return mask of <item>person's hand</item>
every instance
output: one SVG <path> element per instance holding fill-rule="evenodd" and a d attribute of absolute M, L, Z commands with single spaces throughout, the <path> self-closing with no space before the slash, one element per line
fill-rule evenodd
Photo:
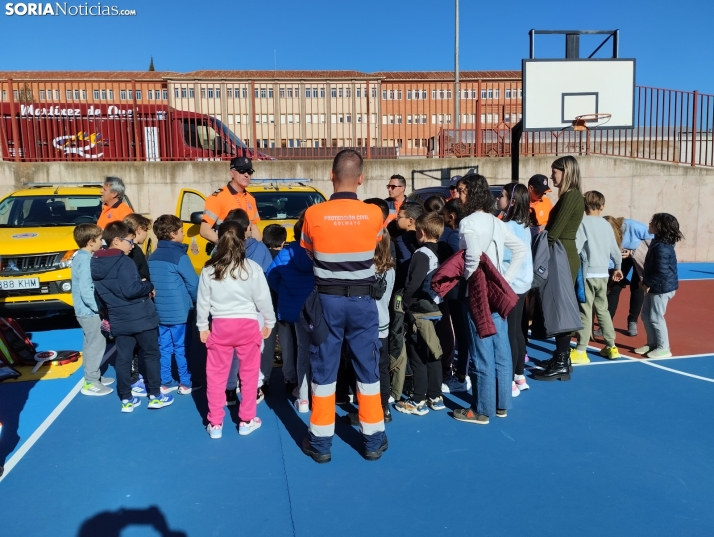
<path fill-rule="evenodd" d="M 210 330 L 206 330 L 204 331 L 200 331 L 200 334 L 199 332 L 201 342 L 205 344 L 211 333 Z"/>
<path fill-rule="evenodd" d="M 613 281 L 618 282 L 622 280 L 624 276 L 621 270 L 615 270 L 613 273 L 612 277 Z"/>
<path fill-rule="evenodd" d="M 154 291 L 153 289 L 149 295 L 149 297 L 153 299 L 155 297 L 156 293 L 155 288 Z"/>
<path fill-rule="evenodd" d="M 641 289 L 646 293 L 648 293 L 650 288 L 646 286 L 643 282 L 640 282 L 639 285 L 640 289 Z"/>
<path fill-rule="evenodd" d="M 263 339 L 267 339 L 269 336 L 272 330 L 270 327 L 264 326 L 261 330 L 261 335 Z"/>

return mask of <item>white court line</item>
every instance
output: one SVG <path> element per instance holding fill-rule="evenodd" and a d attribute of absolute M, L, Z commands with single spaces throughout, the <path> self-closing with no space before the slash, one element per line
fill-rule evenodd
<path fill-rule="evenodd" d="M 33 433 L 12 456 L 8 461 L 4 468 L 4 473 L 0 478 L 0 482 L 7 477 L 10 472 L 38 440 L 69 404 L 76 395 L 81 389 L 85 378 L 81 378 L 78 382 L 59 404 Z"/>
<path fill-rule="evenodd" d="M 646 365 L 658 368 L 667 371 L 681 375 L 701 380 L 714 383 L 714 379 L 709 378 L 696 375 L 677 370 L 673 369 L 657 364 L 646 361 L 641 361 Z"/>
<path fill-rule="evenodd" d="M 696 375 L 673 369 L 652 362 L 662 360 L 668 360 L 692 358 L 710 357 L 714 355 L 710 353 L 711 354 L 702 354 L 679 356 L 664 358 L 647 359 L 649 358 L 638 359 L 623 355 L 621 359 L 603 362 L 591 362 L 587 364 L 573 364 L 573 366 L 580 366 L 597 365 L 615 363 L 628 363 L 630 362 L 639 363 L 681 375 L 696 379 L 714 383 L 714 379 L 709 378 Z M 588 345 L 588 349 L 599 351 L 600 350 L 595 347 Z"/>
<path fill-rule="evenodd" d="M 84 382 L 83 376 L 78 382 L 43 422 L 11 457 L 4 466 L 4 472 L 0 479 L 0 483 L 4 479 L 38 440 L 80 391 Z M 102 360 L 102 363 L 109 359 L 116 351 L 115 345 L 106 352 Z"/>

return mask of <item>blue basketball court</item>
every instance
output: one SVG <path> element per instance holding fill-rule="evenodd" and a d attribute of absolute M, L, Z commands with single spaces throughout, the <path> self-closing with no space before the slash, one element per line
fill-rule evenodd
<path fill-rule="evenodd" d="M 571 382 L 529 382 L 531 388 L 515 399 L 507 417 L 479 426 L 457 422 L 448 414 L 470 402 L 470 394 L 445 395 L 447 410 L 420 417 L 393 412 L 394 421 L 386 426 L 390 447 L 379 462 L 366 462 L 359 453 L 361 435 L 345 421 L 338 420 L 332 463 L 319 466 L 299 450 L 309 416 L 297 414 L 283 393 L 279 369 L 272 379 L 272 392 L 258 408 L 263 427 L 248 437 L 238 437 L 235 406 L 226 422 L 223 439 L 211 440 L 205 432 L 205 390 L 178 397 L 170 408 L 149 412 L 145 402 L 130 415 L 120 413 L 116 394 L 105 397 L 79 397 L 82 369 L 65 379 L 0 384 L 0 464 L 4 459 L 5 473 L 1 480 L 0 534 L 8 536 L 160 536 L 255 535 L 283 536 L 448 535 L 663 535 L 710 536 L 714 525 L 712 477 L 714 473 L 714 429 L 710 415 L 714 404 L 714 339 L 709 332 L 686 333 L 689 296 L 704 296 L 713 288 L 714 264 L 682 264 L 680 270 L 682 296 L 677 295 L 667 316 L 675 358 L 661 360 L 623 359 L 610 362 L 591 354 L 591 364 L 576 367 Z M 53 321 L 29 331 L 40 349 L 81 348 L 81 330 Z M 553 347 L 550 341 L 529 343 L 530 367 L 547 357 Z M 687 337 L 708 350 L 693 355 L 677 352 L 678 339 Z M 712 327 L 713 313 L 704 324 Z"/>

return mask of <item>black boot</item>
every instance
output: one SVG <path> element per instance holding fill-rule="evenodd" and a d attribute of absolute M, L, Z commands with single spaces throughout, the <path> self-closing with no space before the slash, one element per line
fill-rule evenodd
<path fill-rule="evenodd" d="M 534 373 L 532 377 L 535 380 L 549 381 L 556 380 L 566 381 L 570 379 L 570 355 L 569 351 L 562 352 L 560 351 L 555 351 L 553 358 L 549 361 L 545 370 Z"/>

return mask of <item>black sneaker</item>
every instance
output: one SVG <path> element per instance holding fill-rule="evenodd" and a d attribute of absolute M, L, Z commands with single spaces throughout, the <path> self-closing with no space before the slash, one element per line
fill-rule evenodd
<path fill-rule="evenodd" d="M 387 451 L 388 447 L 388 441 L 386 435 L 385 435 L 381 444 L 376 451 L 364 451 L 364 458 L 369 461 L 375 461 L 381 458 L 383 452 Z"/>
<path fill-rule="evenodd" d="M 360 425 L 358 414 L 357 412 L 351 412 L 347 414 L 346 413 L 345 417 L 349 422 L 351 426 L 359 427 Z"/>
<path fill-rule="evenodd" d="M 308 437 L 304 437 L 302 444 L 301 449 L 304 453 L 310 457 L 319 464 L 323 464 L 331 461 L 331 453 L 323 454 L 319 453 L 314 450 L 311 445 Z"/>
<path fill-rule="evenodd" d="M 384 410 L 384 420 L 385 424 L 388 423 L 392 422 L 392 415 L 390 410 L 389 407 L 385 407 Z"/>
<path fill-rule="evenodd" d="M 226 397 L 226 406 L 233 406 L 237 404 L 237 393 L 236 389 L 231 389 L 233 390 L 227 390 L 225 391 Z"/>
<path fill-rule="evenodd" d="M 262 385 L 261 389 L 264 395 L 267 396 L 270 394 L 270 387 L 268 383 Z"/>

